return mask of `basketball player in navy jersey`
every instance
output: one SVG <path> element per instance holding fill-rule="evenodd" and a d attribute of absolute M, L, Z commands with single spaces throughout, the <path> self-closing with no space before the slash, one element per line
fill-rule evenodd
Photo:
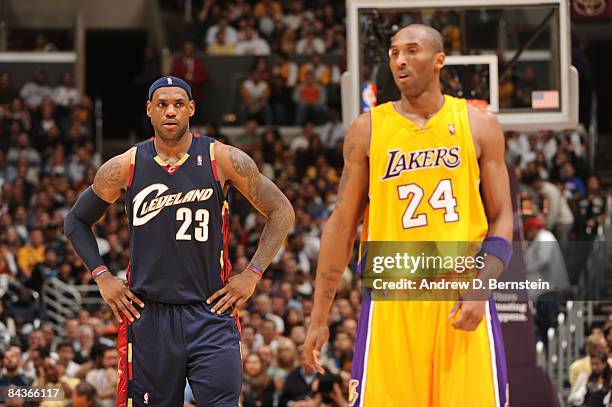
<path fill-rule="evenodd" d="M 237 407 L 241 383 L 241 367 L 237 310 L 251 296 L 260 277 L 279 249 L 294 221 L 294 212 L 288 200 L 272 182 L 260 174 L 253 160 L 241 150 L 190 132 L 189 121 L 195 110 L 190 87 L 185 81 L 175 77 L 162 77 L 150 86 L 147 113 L 155 130 L 155 136 L 104 163 L 97 172 L 93 185 L 83 192 L 65 219 L 65 234 L 92 273 L 102 297 L 120 323 L 118 345 L 120 357 L 117 406 L 153 406 L 182 407 L 186 377 L 189 381 L 198 405 L 213 407 Z M 267 220 L 257 250 L 247 268 L 233 277 L 227 249 L 229 209 L 225 198 L 229 186 L 235 186 Z M 108 206 L 120 197 L 123 189 L 129 222 L 130 264 L 126 283 L 110 273 L 100 256 L 91 227 L 102 217 Z"/>

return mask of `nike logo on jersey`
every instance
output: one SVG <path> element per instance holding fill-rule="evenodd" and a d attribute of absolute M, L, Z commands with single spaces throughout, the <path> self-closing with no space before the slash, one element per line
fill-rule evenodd
<path fill-rule="evenodd" d="M 450 148 L 442 147 L 430 149 L 412 151 L 407 154 L 398 149 L 394 150 L 388 151 L 388 161 L 385 173 L 382 180 L 398 177 L 404 172 L 427 168 L 434 168 L 444 166 L 450 169 L 456 168 L 461 164 L 460 151 L 460 146 L 451 146 Z"/>
<path fill-rule="evenodd" d="M 133 199 L 133 225 L 138 226 L 143 225 L 160 213 L 164 207 L 198 201 L 203 201 L 207 200 L 213 195 L 213 188 L 194 189 L 184 194 L 181 192 L 175 194 L 161 195 L 169 189 L 165 184 L 156 183 L 142 189 Z M 145 200 L 152 192 L 156 193 L 154 198 L 145 202 Z"/>

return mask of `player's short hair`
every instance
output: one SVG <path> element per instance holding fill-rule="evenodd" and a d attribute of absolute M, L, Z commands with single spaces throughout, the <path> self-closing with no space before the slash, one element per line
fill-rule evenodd
<path fill-rule="evenodd" d="M 391 43 L 395 36 L 401 31 L 406 29 L 413 28 L 419 29 L 425 32 L 427 38 L 433 47 L 434 52 L 444 52 L 444 43 L 443 38 L 440 32 L 435 28 L 431 26 L 423 24 L 416 24 L 410 24 L 402 28 L 395 33 L 391 39 Z"/>

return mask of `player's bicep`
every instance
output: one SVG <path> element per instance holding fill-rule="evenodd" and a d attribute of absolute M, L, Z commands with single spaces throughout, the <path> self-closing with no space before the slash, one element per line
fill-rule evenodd
<path fill-rule="evenodd" d="M 92 187 L 97 196 L 107 202 L 112 203 L 118 199 L 121 193 L 121 190 L 126 188 L 129 176 L 130 158 L 131 151 L 129 151 L 112 158 L 103 164 L 96 173 Z"/>
<path fill-rule="evenodd" d="M 512 210 L 508 170 L 505 161 L 505 144 L 503 131 L 498 121 L 494 116 L 488 114 L 483 118 L 479 136 L 481 153 L 479 161 L 480 170 L 481 188 L 483 202 L 489 223 L 501 227 L 499 234 L 508 234 L 511 238 L 512 228 Z"/>
<path fill-rule="evenodd" d="M 343 154 L 344 158 L 344 165 L 339 184 L 334 216 L 341 218 L 346 224 L 355 225 L 358 223 L 367 202 L 367 198 L 369 186 L 369 166 L 368 155 L 370 132 L 370 120 L 369 115 L 364 114 L 358 118 L 348 131 L 344 144 Z"/>

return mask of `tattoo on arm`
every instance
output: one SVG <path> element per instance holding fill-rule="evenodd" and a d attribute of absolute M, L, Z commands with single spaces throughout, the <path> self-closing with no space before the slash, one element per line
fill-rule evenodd
<path fill-rule="evenodd" d="M 264 270 L 269 265 L 280 248 L 294 221 L 294 212 L 287 199 L 274 183 L 259 173 L 257 166 L 247 154 L 237 148 L 229 147 L 229 157 L 232 167 L 239 176 L 245 178 L 247 186 L 246 191 L 242 191 L 252 203 L 255 208 L 267 218 L 266 224 L 261 234 L 259 244 L 252 261 Z"/>
<path fill-rule="evenodd" d="M 111 162 L 106 165 L 101 167 L 97 173 L 94 182 L 98 189 L 103 190 L 115 187 L 121 184 L 122 178 L 122 167 L 120 163 L 115 161 L 116 162 Z"/>

